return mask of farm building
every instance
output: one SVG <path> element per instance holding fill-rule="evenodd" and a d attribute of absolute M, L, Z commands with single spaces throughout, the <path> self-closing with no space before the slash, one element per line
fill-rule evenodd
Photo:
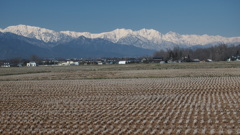
<path fill-rule="evenodd" d="M 28 65 L 25 66 L 29 67 L 33 67 L 37 66 L 36 62 L 32 61 L 26 64 Z"/>
<path fill-rule="evenodd" d="M 200 60 L 198 59 L 193 59 L 193 62 L 200 62 Z"/>
<path fill-rule="evenodd" d="M 212 59 L 208 59 L 205 61 L 209 62 L 213 62 L 213 60 Z"/>
<path fill-rule="evenodd" d="M 138 63 L 142 60 L 134 58 L 129 58 L 127 61 L 128 64 L 133 63 Z"/>
<path fill-rule="evenodd" d="M 97 65 L 103 65 L 102 61 L 97 61 Z"/>
<path fill-rule="evenodd" d="M 10 67 L 10 63 L 6 62 L 7 63 L 2 63 L 4 64 L 0 66 L 2 67 Z"/>
<path fill-rule="evenodd" d="M 118 64 L 126 64 L 128 62 L 124 61 L 119 61 Z"/>
<path fill-rule="evenodd" d="M 240 57 L 240 54 L 236 54 L 238 55 L 233 55 L 231 58 L 231 60 L 235 61 L 239 61 Z"/>
<path fill-rule="evenodd" d="M 153 57 L 152 61 L 155 63 L 161 63 L 159 62 L 163 61 L 163 57 Z"/>
<path fill-rule="evenodd" d="M 64 66 L 75 65 L 79 65 L 79 62 L 69 61 L 65 62 L 61 62 L 57 65 Z"/>
<path fill-rule="evenodd" d="M 19 63 L 18 65 L 17 63 L 17 67 L 23 67 L 23 63 Z"/>

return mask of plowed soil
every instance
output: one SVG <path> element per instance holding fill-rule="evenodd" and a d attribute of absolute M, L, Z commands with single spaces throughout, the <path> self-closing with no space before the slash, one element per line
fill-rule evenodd
<path fill-rule="evenodd" d="M 4 75 L 0 76 L 0 134 L 105 134 L 240 134 L 240 68 L 202 68 L 200 69 L 177 69 L 137 70 L 87 71 L 57 72 Z"/>

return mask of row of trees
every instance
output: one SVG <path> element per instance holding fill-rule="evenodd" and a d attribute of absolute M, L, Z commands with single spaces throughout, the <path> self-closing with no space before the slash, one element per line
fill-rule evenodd
<path fill-rule="evenodd" d="M 133 60 L 129 58 L 128 59 L 129 61 L 130 59 L 132 63 L 136 63 L 140 62 L 145 63 L 150 63 L 154 61 L 155 59 L 153 58 L 159 58 L 159 60 L 169 61 L 167 60 L 177 61 L 179 60 L 189 62 L 193 60 L 194 59 L 204 60 L 211 59 L 215 61 L 225 61 L 230 58 L 233 60 L 240 59 L 240 45 L 236 46 L 230 46 L 223 44 L 220 45 L 207 48 L 189 49 L 191 48 L 181 48 L 175 47 L 174 49 L 170 50 L 161 50 L 154 53 L 153 57 L 147 57 L 137 58 Z M 29 59 L 20 58 L 16 58 L 4 60 L 0 60 L 0 65 L 4 64 L 6 62 L 17 65 L 17 64 L 22 63 L 20 64 L 26 65 L 26 63 L 30 61 L 34 61 L 38 64 L 43 65 L 47 65 L 56 64 L 56 60 L 54 59 L 43 59 L 37 56 L 38 55 L 33 55 L 28 58 Z M 122 60 L 119 58 L 111 58 L 111 60 Z M 66 61 L 66 59 L 57 59 L 57 61 Z"/>
<path fill-rule="evenodd" d="M 232 58 L 232 56 L 240 55 L 240 45 L 236 46 L 229 46 L 225 44 L 222 44 L 220 45 L 207 48 L 190 49 L 186 49 L 180 48 L 177 47 L 171 50 L 165 50 L 167 51 L 161 50 L 154 53 L 154 57 L 163 57 L 165 61 L 166 60 L 182 60 L 184 59 L 189 61 L 192 59 L 197 59 L 204 60 L 211 59 L 215 61 L 224 61 L 230 58 Z"/>

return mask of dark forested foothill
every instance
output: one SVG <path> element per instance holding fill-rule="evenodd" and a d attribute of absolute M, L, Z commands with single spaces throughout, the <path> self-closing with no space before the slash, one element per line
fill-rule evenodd
<path fill-rule="evenodd" d="M 164 58 L 164 60 L 181 60 L 186 62 L 190 62 L 194 60 L 194 59 L 198 59 L 204 61 L 214 60 L 215 61 L 226 61 L 227 59 L 235 61 L 240 59 L 240 45 L 234 46 L 229 46 L 225 44 L 222 44 L 220 45 L 207 48 L 189 49 L 191 48 L 185 49 L 187 48 L 181 48 L 175 47 L 174 49 L 170 50 L 161 50 L 154 53 L 154 57 L 160 57 L 160 56 Z"/>

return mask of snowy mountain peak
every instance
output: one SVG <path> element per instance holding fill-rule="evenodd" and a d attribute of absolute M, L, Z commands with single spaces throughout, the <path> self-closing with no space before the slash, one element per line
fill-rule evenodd
<path fill-rule="evenodd" d="M 23 25 L 17 25 L 15 26 L 10 26 L 4 29 L 5 32 L 11 32 L 22 33 L 22 34 L 34 32 L 36 33 L 37 32 L 43 32 L 41 33 L 45 32 L 49 32 L 50 33 L 55 31 L 43 28 L 33 26 Z"/>
<path fill-rule="evenodd" d="M 178 36 L 179 34 L 175 32 L 169 31 L 169 32 L 164 35 L 167 35 Z"/>
<path fill-rule="evenodd" d="M 73 38 L 77 38 L 81 36 L 85 36 L 86 37 L 91 38 L 91 33 L 87 32 L 80 32 L 66 31 L 60 31 L 61 34 L 67 35 Z"/>
<path fill-rule="evenodd" d="M 153 29 L 142 29 L 136 32 L 138 32 L 138 36 L 139 35 L 148 39 L 148 40 L 159 39 L 161 38 L 162 34 L 160 32 Z"/>
<path fill-rule="evenodd" d="M 112 32 L 120 34 L 126 33 L 130 33 L 134 31 L 130 29 L 118 28 L 112 31 Z"/>
<path fill-rule="evenodd" d="M 173 41 L 181 39 L 183 37 L 181 35 L 175 32 L 169 31 L 171 32 L 166 33 L 163 37 L 165 40 L 169 41 Z"/>
<path fill-rule="evenodd" d="M 60 36 L 59 33 L 52 30 L 47 29 L 33 26 L 23 25 L 17 25 L 15 26 L 10 26 L 4 29 L 3 32 L 9 32 L 19 35 L 24 36 L 29 38 L 33 38 L 44 41 L 45 42 L 56 42 L 60 40 Z"/>
<path fill-rule="evenodd" d="M 41 40 L 45 42 L 66 42 L 79 37 L 82 36 L 93 39 L 97 38 L 101 38 L 112 42 L 127 45 L 131 45 L 142 48 L 158 50 L 160 49 L 169 48 L 176 46 L 190 47 L 196 45 L 216 45 L 220 43 L 231 44 L 240 44 L 240 37 L 233 37 L 229 38 L 220 36 L 198 35 L 182 35 L 171 31 L 165 34 L 161 34 L 159 31 L 152 29 L 142 29 L 135 31 L 128 29 L 120 28 L 122 29 L 116 29 L 110 32 L 96 33 L 94 34 L 87 32 L 61 31 L 59 32 L 43 28 L 33 26 L 23 25 L 17 25 L 15 26 L 10 26 L 4 29 L 0 29 L 1 32 L 9 32 L 26 37 Z"/>
<path fill-rule="evenodd" d="M 98 34 L 92 34 L 88 32 L 81 32 L 65 31 L 61 31 L 60 33 L 76 38 L 80 36 L 84 36 L 88 38 L 101 38 L 106 39 L 115 43 L 119 41 L 121 39 L 130 36 L 138 37 L 143 38 L 147 38 L 145 39 L 151 40 L 156 38 L 157 39 L 161 38 L 161 33 L 153 29 L 142 29 L 138 31 L 134 31 L 130 29 L 125 29 L 123 28 L 119 29 L 120 28 L 113 30 L 114 31 L 100 33 Z"/>
<path fill-rule="evenodd" d="M 113 42 L 118 42 L 120 39 L 125 37 L 128 36 L 134 32 L 130 29 L 125 29 L 121 28 L 123 29 L 116 29 L 110 32 L 106 32 L 98 34 L 95 34 L 96 37 L 101 38 L 107 39 Z"/>
<path fill-rule="evenodd" d="M 107 33 L 115 33 L 113 34 L 117 35 L 121 37 L 125 36 L 129 34 L 132 34 L 133 32 L 134 31 L 130 29 L 126 29 L 122 28 L 120 29 L 116 29 L 110 32 Z"/>
<path fill-rule="evenodd" d="M 157 31 L 153 29 L 146 29 L 144 28 L 138 31 L 140 33 L 153 34 L 160 34 L 159 31 Z"/>

